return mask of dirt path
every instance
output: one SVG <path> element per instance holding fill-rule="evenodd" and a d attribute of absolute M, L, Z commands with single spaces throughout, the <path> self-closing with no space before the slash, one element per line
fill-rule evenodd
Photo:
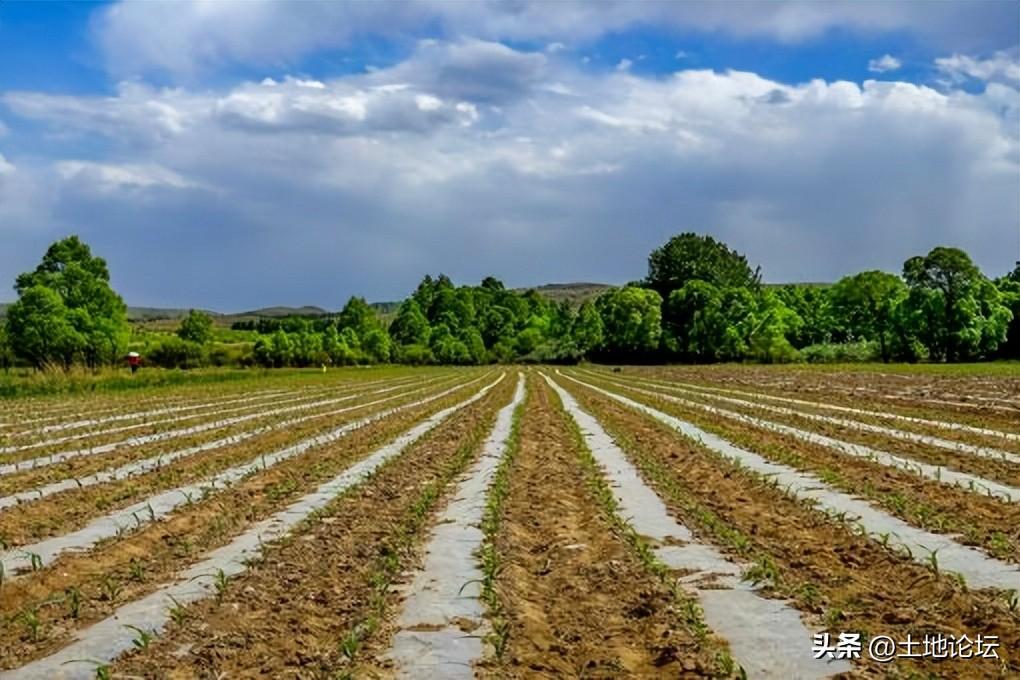
<path fill-rule="evenodd" d="M 702 647 L 696 635 L 683 627 L 670 594 L 649 574 L 630 551 L 622 537 L 616 535 L 588 492 L 588 481 L 577 460 L 574 437 L 545 382 L 532 376 L 529 387 L 534 393 L 521 422 L 521 448 L 511 469 L 510 486 L 498 546 L 506 566 L 497 586 L 509 626 L 503 658 L 491 660 L 481 675 L 492 673 L 501 677 L 677 677 L 684 673 L 705 674 L 716 669 L 715 661 Z"/>

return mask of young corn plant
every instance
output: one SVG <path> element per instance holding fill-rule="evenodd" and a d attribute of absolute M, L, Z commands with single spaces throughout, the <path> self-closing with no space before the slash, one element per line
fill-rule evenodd
<path fill-rule="evenodd" d="M 137 626 L 127 624 L 124 627 L 133 631 L 137 634 L 132 641 L 132 643 L 136 649 L 143 650 L 147 649 L 155 638 L 153 631 L 143 629 Z"/>
<path fill-rule="evenodd" d="M 558 410 L 571 432 L 575 451 L 587 478 L 587 485 L 608 522 L 625 538 L 633 553 L 649 573 L 655 576 L 670 592 L 674 600 L 682 609 L 687 627 L 705 644 L 713 644 L 710 637 L 710 629 L 704 619 L 703 610 L 695 600 L 681 589 L 668 566 L 658 559 L 651 547 L 634 529 L 628 522 L 620 517 L 618 504 L 601 468 L 588 447 L 578 426 L 557 398 Z M 718 649 L 716 653 L 720 669 L 725 667 L 736 668 L 736 663 L 726 649 Z"/>

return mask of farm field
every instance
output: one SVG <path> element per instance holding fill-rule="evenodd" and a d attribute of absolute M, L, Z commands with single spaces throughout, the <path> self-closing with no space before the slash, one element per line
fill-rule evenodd
<path fill-rule="evenodd" d="M 1020 377 L 1007 371 L 955 372 L 731 366 L 580 366 L 335 369 L 89 395 L 0 400 L 0 678 L 190 677 L 415 678 L 636 677 L 789 678 L 864 677 L 1008 678 L 1020 673 Z M 858 654 L 850 642 L 827 654 L 843 634 L 860 635 Z M 891 658 L 880 658 L 874 640 L 893 640 Z"/>

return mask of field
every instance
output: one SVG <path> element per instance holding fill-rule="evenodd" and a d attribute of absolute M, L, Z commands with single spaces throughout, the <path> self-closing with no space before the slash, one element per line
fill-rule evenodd
<path fill-rule="evenodd" d="M 145 677 L 457 678 L 462 677 L 981 678 L 1020 677 L 1020 375 L 1015 371 L 720 366 L 705 367 L 581 367 L 371 368 L 256 374 L 231 380 L 0 400 L 0 678 Z M 833 643 L 843 634 L 860 634 L 860 654 L 833 658 L 818 649 L 826 632 Z M 869 648 L 884 635 L 899 645 L 887 660 Z"/>

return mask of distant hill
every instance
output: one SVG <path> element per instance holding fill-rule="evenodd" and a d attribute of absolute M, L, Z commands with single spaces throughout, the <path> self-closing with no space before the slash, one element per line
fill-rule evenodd
<path fill-rule="evenodd" d="M 566 300 L 573 306 L 579 306 L 585 302 L 596 297 L 613 286 L 601 283 L 579 282 L 575 283 L 553 283 L 532 287 L 539 293 L 556 303 Z M 520 288 L 519 291 L 525 291 L 532 288 Z"/>
<path fill-rule="evenodd" d="M 250 311 L 233 314 L 227 314 L 224 316 L 249 317 L 274 318 L 292 316 L 323 316 L 332 313 L 318 306 L 306 306 L 299 307 L 277 306 L 262 308 Z"/>
<path fill-rule="evenodd" d="M 235 313 L 227 313 L 208 310 L 203 310 L 214 318 L 218 326 L 227 326 L 238 321 L 256 320 L 260 318 L 277 318 L 291 316 L 301 316 L 318 317 L 337 313 L 315 306 L 306 305 L 298 307 L 282 306 L 273 306 Z M 612 287 L 608 284 L 585 282 L 555 283 L 515 289 L 522 292 L 533 289 L 556 303 L 566 300 L 573 306 L 578 306 Z M 127 311 L 128 319 L 134 322 L 176 321 L 187 315 L 189 308 L 165 308 L 129 306 Z M 384 317 L 395 314 L 401 301 L 370 302 L 371 307 Z M 4 317 L 9 303 L 0 303 L 0 318 Z"/>

